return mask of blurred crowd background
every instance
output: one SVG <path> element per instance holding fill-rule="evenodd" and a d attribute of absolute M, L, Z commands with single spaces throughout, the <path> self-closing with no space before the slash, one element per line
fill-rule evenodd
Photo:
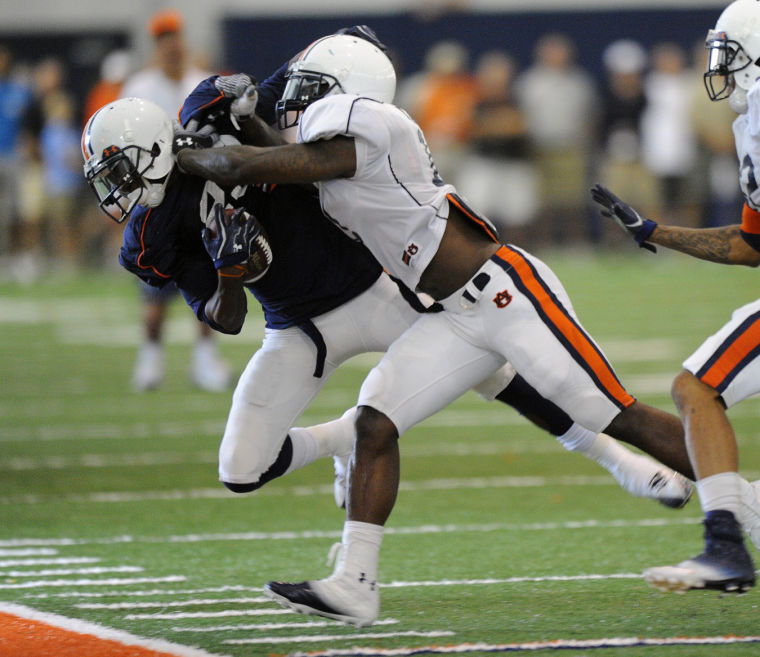
<path fill-rule="evenodd" d="M 192 74 L 197 80 L 211 73 L 244 70 L 261 79 L 315 38 L 356 22 L 370 24 L 386 44 L 400 74 L 395 103 L 408 111 L 422 127 L 442 177 L 499 227 L 503 238 L 535 251 L 548 248 L 613 249 L 631 247 L 622 232 L 602 223 L 589 205 L 588 188 L 599 180 L 644 212 L 684 226 L 710 226 L 737 222 L 741 206 L 731 125 L 734 115 L 726 103 L 710 103 L 701 83 L 705 62 L 704 36 L 721 10 L 674 11 L 663 17 L 655 11 L 619 13 L 612 11 L 562 16 L 479 14 L 450 10 L 425 20 L 398 15 L 377 17 L 364 15 L 311 19 L 228 16 L 207 28 L 221 33 L 219 53 L 204 52 L 181 32 L 169 46 L 161 45 L 148 15 L 138 20 L 151 47 L 142 48 L 128 29 L 99 34 L 45 30 L 45 36 L 0 32 L 0 278 L 28 282 L 46 274 L 115 267 L 121 228 L 101 213 L 83 179 L 80 140 L 83 125 L 96 108 L 124 93 L 141 70 L 160 70 L 170 85 Z M 408 34 L 410 29 L 419 35 L 411 46 Z M 672 20 L 688 15 L 691 21 Z"/>

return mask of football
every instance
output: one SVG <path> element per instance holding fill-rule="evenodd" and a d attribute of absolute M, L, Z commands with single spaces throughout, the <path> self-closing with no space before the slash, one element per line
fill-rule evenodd
<path fill-rule="evenodd" d="M 251 252 L 248 261 L 245 266 L 246 272 L 242 279 L 243 284 L 250 284 L 262 278 L 267 272 L 273 260 L 273 254 L 264 225 L 257 221 L 259 229 L 259 234 L 255 237 L 251 246 Z M 245 223 L 251 215 L 246 212 L 240 212 L 238 218 L 241 223 Z M 231 218 L 237 210 L 233 208 L 225 208 L 224 212 L 227 217 Z M 215 234 L 215 222 L 212 221 L 209 227 Z"/>
<path fill-rule="evenodd" d="M 254 240 L 251 249 L 251 253 L 246 268 L 247 272 L 242 281 L 247 284 L 255 282 L 264 276 L 267 272 L 273 261 L 273 253 L 263 226 L 259 226 L 261 231 Z"/>

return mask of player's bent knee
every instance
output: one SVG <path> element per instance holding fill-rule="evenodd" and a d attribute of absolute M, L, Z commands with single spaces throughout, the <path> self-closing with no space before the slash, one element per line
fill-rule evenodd
<path fill-rule="evenodd" d="M 394 444 L 398 438 L 398 432 L 392 421 L 383 413 L 369 406 L 362 406 L 357 409 L 354 422 L 356 434 L 357 446 L 368 448 L 380 451 Z"/>
<path fill-rule="evenodd" d="M 237 483 L 222 481 L 225 487 L 236 493 L 247 493 L 256 490 L 268 482 L 285 474 L 292 462 L 293 454 L 292 440 L 288 434 L 276 459 L 272 464 L 255 482 L 247 483 Z"/>
<path fill-rule="evenodd" d="M 693 374 L 687 370 L 682 370 L 675 378 L 671 387 L 671 396 L 678 409 L 687 405 L 701 402 L 705 402 L 718 397 L 717 391 L 701 381 Z"/>

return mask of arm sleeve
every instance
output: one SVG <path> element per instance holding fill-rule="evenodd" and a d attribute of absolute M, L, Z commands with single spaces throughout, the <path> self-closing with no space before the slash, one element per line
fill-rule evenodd
<path fill-rule="evenodd" d="M 340 135 L 354 138 L 356 151 L 356 175 L 377 158 L 386 155 L 390 149 L 390 134 L 386 124 L 377 121 L 377 115 L 369 111 L 367 104 L 377 102 L 370 99 L 344 94 L 329 96 L 314 103 L 307 108 L 299 123 L 298 141 L 305 143 L 329 139 Z"/>
<path fill-rule="evenodd" d="M 755 250 L 760 251 L 760 213 L 749 206 L 746 203 L 743 208 L 741 230 L 741 234 L 744 240 Z"/>
<path fill-rule="evenodd" d="M 276 71 L 257 86 L 258 94 L 258 100 L 256 108 L 256 114 L 269 125 L 275 124 L 276 119 L 275 107 L 277 101 L 281 97 L 286 85 L 286 76 L 289 62 L 286 62 Z"/>

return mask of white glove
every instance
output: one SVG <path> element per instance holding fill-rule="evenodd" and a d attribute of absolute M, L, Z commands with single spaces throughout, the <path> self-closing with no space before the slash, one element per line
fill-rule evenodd
<path fill-rule="evenodd" d="M 239 73 L 232 75 L 218 77 L 215 81 L 214 85 L 228 97 L 233 98 L 230 109 L 230 117 L 236 128 L 240 130 L 240 124 L 250 120 L 254 115 L 258 99 L 258 95 L 254 79 L 247 74 Z"/>

